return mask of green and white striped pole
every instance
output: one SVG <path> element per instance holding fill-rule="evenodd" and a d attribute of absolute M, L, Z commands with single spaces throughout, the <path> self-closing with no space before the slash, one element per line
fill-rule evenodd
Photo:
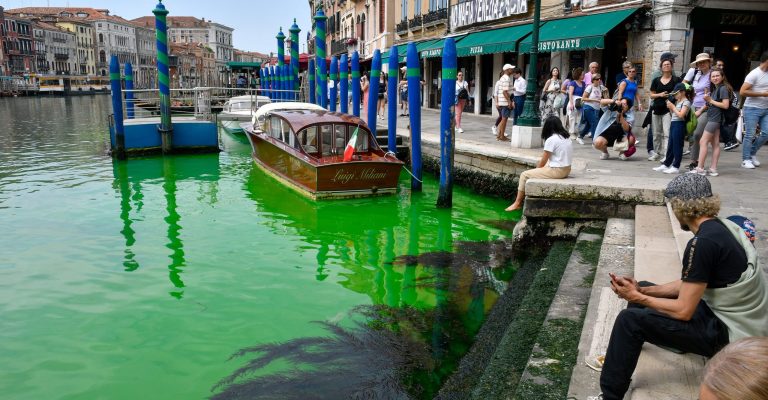
<path fill-rule="evenodd" d="M 153 12 L 155 16 L 157 59 L 157 63 L 159 87 L 159 103 L 161 118 L 159 129 L 161 136 L 161 146 L 163 153 L 167 153 L 171 151 L 172 147 L 172 132 L 171 109 L 169 67 L 167 28 L 166 18 L 169 13 L 160 0 Z"/>

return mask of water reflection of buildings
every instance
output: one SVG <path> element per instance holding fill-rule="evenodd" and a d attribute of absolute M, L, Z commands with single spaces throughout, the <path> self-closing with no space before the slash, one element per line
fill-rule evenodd
<path fill-rule="evenodd" d="M 166 233 L 168 241 L 164 246 L 170 250 L 168 268 L 170 281 L 175 289 L 168 293 L 173 297 L 182 298 L 184 285 L 182 275 L 186 262 L 183 242 L 181 238 L 183 210 L 179 210 L 177 199 L 177 183 L 184 180 L 193 180 L 201 182 L 211 182 L 205 196 L 210 204 L 216 203 L 219 174 L 219 154 L 207 154 L 194 156 L 168 157 L 157 157 L 142 159 L 133 159 L 129 161 L 113 161 L 114 187 L 120 194 L 120 218 L 123 223 L 121 233 L 125 239 L 125 246 L 123 264 L 127 272 L 137 270 L 140 266 L 132 249 L 136 242 L 136 232 L 133 226 L 136 216 L 144 204 L 144 185 L 150 186 L 161 180 L 166 207 L 164 221 L 167 225 Z"/>

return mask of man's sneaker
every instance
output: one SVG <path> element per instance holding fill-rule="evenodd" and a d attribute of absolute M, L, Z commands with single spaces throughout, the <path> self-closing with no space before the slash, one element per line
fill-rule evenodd
<path fill-rule="evenodd" d="M 592 138 L 592 134 L 591 133 L 587 133 L 585 136 L 585 138 Z"/>
<path fill-rule="evenodd" d="M 598 372 L 601 372 L 604 364 L 605 359 L 605 355 L 599 355 L 595 356 L 588 356 L 585 360 L 585 362 L 586 366 Z"/>
<path fill-rule="evenodd" d="M 726 151 L 728 151 L 736 148 L 739 147 L 739 143 L 734 141 L 735 142 L 730 142 L 725 144 L 724 149 Z"/>
<path fill-rule="evenodd" d="M 679 168 L 678 168 L 671 166 L 662 171 L 664 172 L 662 173 L 671 174 L 678 174 L 679 172 Z"/>
<path fill-rule="evenodd" d="M 659 167 L 651 168 L 655 171 L 660 172 L 664 172 L 664 171 L 669 168 L 667 166 L 662 164 L 663 165 L 657 166 Z"/>
<path fill-rule="evenodd" d="M 600 154 L 600 160 L 605 160 L 609 159 L 609 153 L 605 152 Z"/>
<path fill-rule="evenodd" d="M 623 153 L 621 153 L 618 158 L 623 161 L 627 160 L 629 158 Z"/>
<path fill-rule="evenodd" d="M 761 164 L 754 155 L 753 157 L 752 155 L 751 160 L 752 164 L 756 167 L 759 167 Z"/>
<path fill-rule="evenodd" d="M 714 177 L 719 176 L 718 170 L 710 168 L 707 170 L 707 174 L 710 176 Z"/>
<path fill-rule="evenodd" d="M 581 145 L 584 145 L 585 144 L 582 138 L 577 138 L 577 142 Z"/>
<path fill-rule="evenodd" d="M 603 396 L 601 392 L 600 394 L 599 394 L 595 396 L 589 396 L 588 395 L 587 400 L 603 400 Z"/>
<path fill-rule="evenodd" d="M 492 132 L 494 136 L 498 137 L 498 130 L 496 126 L 493 126 L 492 128 Z"/>
<path fill-rule="evenodd" d="M 690 152 L 690 149 L 686 150 L 682 153 L 682 155 L 686 155 L 690 154 L 691 150 Z"/>
<path fill-rule="evenodd" d="M 456 129 L 458 133 L 462 133 L 465 131 L 460 127 Z"/>
<path fill-rule="evenodd" d="M 749 169 L 755 169 L 755 165 L 754 165 L 752 160 L 744 160 L 741 165 L 742 168 Z"/>
<path fill-rule="evenodd" d="M 658 159 L 657 156 L 658 154 L 653 150 L 652 149 L 649 153 L 648 161 L 654 161 Z"/>

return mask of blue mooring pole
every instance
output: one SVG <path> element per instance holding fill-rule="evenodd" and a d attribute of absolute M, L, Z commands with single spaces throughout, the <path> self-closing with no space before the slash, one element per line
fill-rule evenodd
<path fill-rule="evenodd" d="M 330 75 L 330 80 L 333 81 L 332 89 L 329 84 L 329 88 L 330 94 L 329 99 L 329 110 L 335 113 L 336 109 L 336 105 L 338 84 L 338 60 L 336 56 L 331 56 Z"/>
<path fill-rule="evenodd" d="M 406 65 L 407 69 L 408 100 L 410 113 L 411 143 L 411 164 L 413 176 L 411 182 L 411 187 L 412 191 L 422 191 L 422 164 L 421 141 L 421 114 L 420 110 L 421 102 L 421 92 L 420 71 L 418 54 L 416 46 L 413 42 L 409 42 L 407 49 Z"/>
<path fill-rule="evenodd" d="M 125 86 L 126 92 L 125 96 L 126 104 L 126 109 L 127 119 L 134 119 L 134 105 L 133 98 L 134 98 L 132 90 L 134 89 L 133 75 L 132 66 L 130 63 L 126 63 L 124 68 L 125 70 Z"/>
<path fill-rule="evenodd" d="M 161 135 L 161 146 L 163 154 L 168 153 L 172 150 L 172 131 L 170 90 L 169 67 L 169 51 L 167 41 L 167 25 L 166 20 L 168 12 L 160 0 L 153 12 L 155 16 L 157 59 L 156 63 L 158 71 L 159 93 L 159 102 L 161 118 L 161 123 L 158 129 Z"/>
<path fill-rule="evenodd" d="M 290 45 L 290 55 L 291 57 L 290 61 L 291 71 L 290 77 L 292 94 L 291 98 L 294 102 L 299 100 L 298 94 L 299 86 L 299 71 L 300 67 L 299 62 L 299 38 L 300 28 L 296 25 L 296 20 L 294 17 L 293 25 L 289 28 L 291 44 Z"/>
<path fill-rule="evenodd" d="M 441 97 L 440 130 L 440 173 L 439 192 L 436 205 L 440 208 L 452 208 L 453 169 L 455 136 L 455 122 L 454 115 L 455 109 L 454 100 L 455 92 L 445 88 L 454 88 L 457 75 L 457 55 L 454 38 L 445 38 L 442 56 L 442 85 L 443 89 Z"/>
<path fill-rule="evenodd" d="M 309 95 L 308 102 L 313 104 L 317 104 L 316 97 L 316 86 L 315 73 L 316 75 L 315 66 L 315 62 L 312 58 L 308 62 L 308 79 L 309 83 L 308 88 Z"/>
<path fill-rule="evenodd" d="M 369 91 L 367 117 L 368 121 L 367 121 L 369 128 L 375 137 L 377 129 L 376 123 L 377 119 L 377 111 L 378 99 L 379 83 L 381 72 L 381 56 L 380 52 L 377 48 L 374 52 L 371 65 Z"/>
<path fill-rule="evenodd" d="M 352 88 L 352 114 L 357 117 L 360 117 L 361 91 L 359 63 L 359 53 L 356 51 L 354 51 L 351 58 L 351 66 Z"/>
<path fill-rule="evenodd" d="M 387 91 L 388 97 L 388 138 L 387 145 L 388 151 L 397 154 L 396 143 L 397 113 L 398 95 L 399 93 L 397 89 L 399 74 L 399 57 L 398 48 L 396 45 L 391 47 L 389 55 L 388 72 L 388 87 Z"/>
<path fill-rule="evenodd" d="M 285 49 L 284 42 L 286 37 L 282 31 L 282 27 L 280 27 L 279 31 L 276 37 L 277 41 L 277 49 L 278 74 L 279 78 L 278 82 L 278 89 L 282 91 L 280 91 L 279 99 L 282 101 L 288 100 L 287 99 L 285 90 L 287 89 L 287 78 L 288 78 L 285 74 L 284 64 L 285 54 Z"/>
<path fill-rule="evenodd" d="M 115 146 L 114 153 L 118 159 L 125 159 L 125 137 L 122 102 L 122 94 L 120 70 L 120 66 L 118 60 L 117 55 L 112 55 L 110 61 L 110 80 L 112 99 L 113 116 L 115 133 Z"/>
<path fill-rule="evenodd" d="M 327 18 L 322 9 L 317 11 L 314 19 L 316 23 L 316 45 L 315 43 L 318 76 L 316 78 L 318 82 L 319 88 L 320 105 L 324 108 L 328 108 L 328 102 L 327 98 L 328 92 L 327 83 L 326 54 L 327 56 L 326 41 L 326 22 Z"/>
<path fill-rule="evenodd" d="M 269 67 L 270 69 L 271 85 L 272 101 L 277 101 L 279 92 L 278 91 L 278 86 L 277 71 L 276 67 L 273 65 Z"/>
<path fill-rule="evenodd" d="M 349 76 L 348 71 L 348 58 L 346 54 L 341 54 L 339 65 L 340 69 L 339 83 L 340 99 L 340 112 L 345 113 L 349 113 L 348 107 L 349 99 L 348 92 L 349 84 L 348 80 Z"/>

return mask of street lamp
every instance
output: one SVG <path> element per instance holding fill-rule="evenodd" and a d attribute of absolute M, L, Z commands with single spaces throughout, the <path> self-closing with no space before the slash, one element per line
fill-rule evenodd
<path fill-rule="evenodd" d="M 541 0 L 534 0 L 534 15 L 532 27 L 532 41 L 530 51 L 530 59 L 528 73 L 526 92 L 526 97 L 523 112 L 517 122 L 517 125 L 531 127 L 541 127 L 541 122 L 535 102 L 535 94 L 537 90 L 537 83 L 539 35 L 540 13 Z"/>

